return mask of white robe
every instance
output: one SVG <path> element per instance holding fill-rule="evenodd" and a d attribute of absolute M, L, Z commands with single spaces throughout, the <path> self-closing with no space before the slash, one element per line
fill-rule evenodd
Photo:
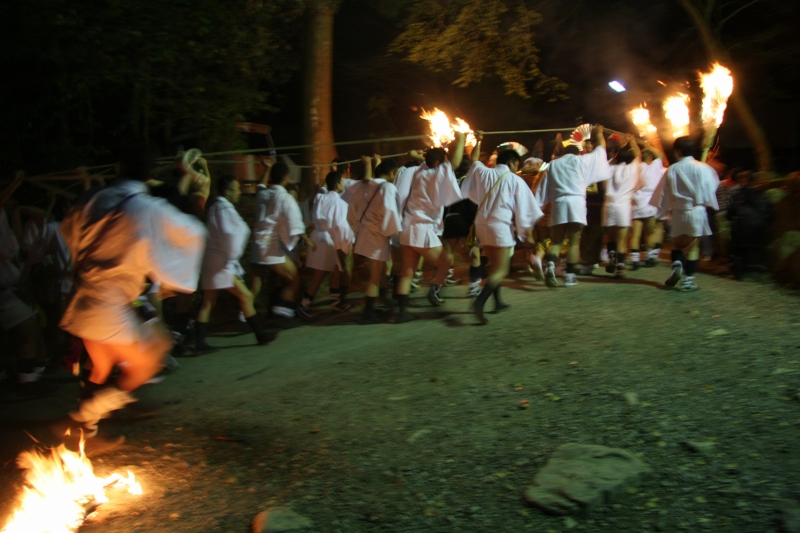
<path fill-rule="evenodd" d="M 344 189 L 340 196 L 342 200 L 349 204 L 352 200 L 355 194 L 357 194 L 357 190 L 364 181 L 362 180 L 355 180 L 348 178 L 342 178 L 344 185 Z"/>
<path fill-rule="evenodd" d="M 391 260 L 390 238 L 400 232 L 401 224 L 397 201 L 397 190 L 395 185 L 380 178 L 376 178 L 360 186 L 358 194 L 353 197 L 348 210 L 348 220 L 351 227 L 355 229 L 357 235 L 354 253 L 375 260 L 386 262 Z"/>
<path fill-rule="evenodd" d="M 356 237 L 348 224 L 347 216 L 348 212 L 348 204 L 335 192 L 327 192 L 323 194 L 317 194 L 313 203 L 313 210 L 311 214 L 314 229 L 310 237 L 316 245 L 316 249 L 309 249 L 305 265 L 316 270 L 331 271 L 338 269 L 337 250 L 347 254 Z"/>
<path fill-rule="evenodd" d="M 404 176 L 402 189 L 398 188 L 398 200 L 403 229 L 400 235 L 401 245 L 422 248 L 433 248 L 442 245 L 439 236 L 443 228 L 443 208 L 462 200 L 459 186 L 450 163 L 446 162 L 430 169 L 426 164 L 410 169 L 402 169 L 404 174 L 413 171 L 411 178 Z"/>
<path fill-rule="evenodd" d="M 550 214 L 550 226 L 569 223 L 587 224 L 586 211 L 586 188 L 595 183 L 607 180 L 611 177 L 606 151 L 602 146 L 598 146 L 590 153 L 579 156 L 570 153 L 550 162 L 546 174 L 537 191 L 536 198 L 540 206 L 544 206 L 548 203 L 553 202 Z"/>
<path fill-rule="evenodd" d="M 235 206 L 225 198 L 220 196 L 215 201 L 206 211 L 206 223 L 208 231 L 208 238 L 202 266 L 201 283 L 201 289 L 226 289 L 234 286 L 234 278 L 243 276 L 244 272 L 239 261 L 243 253 L 250 234 L 249 227 L 236 210 Z"/>
<path fill-rule="evenodd" d="M 481 244 L 499 247 L 513 247 L 516 243 L 515 235 L 524 238 L 528 231 L 543 214 L 531 190 L 521 177 L 511 172 L 507 165 L 502 164 L 488 169 L 482 162 L 474 162 L 461 185 L 461 191 L 464 198 L 468 198 L 480 207 L 476 215 L 475 222 L 476 235 Z M 502 178 L 501 182 L 492 190 L 497 180 Z"/>
<path fill-rule="evenodd" d="M 650 204 L 651 199 L 662 179 L 666 170 L 663 165 L 662 159 L 658 158 L 649 163 L 642 163 L 642 173 L 643 187 L 634 193 L 633 200 L 633 219 L 643 219 L 653 217 L 658 214 L 658 209 Z"/>
<path fill-rule="evenodd" d="M 661 185 L 654 194 L 650 204 L 658 208 L 660 218 L 670 214 L 672 221 L 671 236 L 685 235 L 695 237 L 707 236 L 712 234 L 706 211 L 706 206 L 718 211 L 716 193 L 719 183 L 719 178 L 715 170 L 707 164 L 696 161 L 693 157 L 689 156 L 670 166 Z"/>
<path fill-rule="evenodd" d="M 61 328 L 80 338 L 115 344 L 129 344 L 141 340 L 140 321 L 131 303 L 141 294 L 146 277 L 168 288 L 189 293 L 196 291 L 206 237 L 206 228 L 197 218 L 181 212 L 166 201 L 149 195 L 143 182 L 121 181 L 99 192 L 81 209 L 74 209 L 61 225 L 61 231 L 74 262 L 76 291 L 60 323 Z"/>
<path fill-rule="evenodd" d="M 256 196 L 255 209 L 256 213 L 253 231 L 253 245 L 251 249 L 251 263 L 270 265 L 284 263 L 286 255 L 284 250 L 291 251 L 296 245 L 300 235 L 304 234 L 306 228 L 302 218 L 300 209 L 295 199 L 281 185 L 272 185 L 259 191 Z"/>
<path fill-rule="evenodd" d="M 612 166 L 612 177 L 606 183 L 606 189 L 602 215 L 602 226 L 607 227 L 631 227 L 633 207 L 632 202 L 634 193 L 643 186 L 641 161 L 637 159 L 630 164 L 622 163 Z"/>

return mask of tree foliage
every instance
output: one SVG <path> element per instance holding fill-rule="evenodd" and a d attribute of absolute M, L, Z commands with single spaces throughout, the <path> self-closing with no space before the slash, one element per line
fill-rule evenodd
<path fill-rule="evenodd" d="M 434 72 L 452 73 L 455 85 L 465 87 L 478 82 L 491 75 L 502 80 L 507 94 L 528 97 L 533 93 L 548 96 L 551 101 L 564 97 L 565 84 L 557 79 L 546 75 L 539 69 L 539 49 L 535 46 L 533 28 L 542 22 L 541 14 L 523 4 L 511 8 L 502 0 L 419 0 L 410 5 L 408 20 L 404 30 L 390 46 L 390 52 L 405 56 L 406 60 L 419 64 Z"/>
<path fill-rule="evenodd" d="M 278 84 L 286 80 L 297 63 L 292 40 L 305 3 L 301 0 L 184 0 L 128 2 L 121 0 L 17 0 L 3 4 L 0 13 L 7 22 L 3 48 L 16 51 L 2 60 L 6 72 L 14 72 L 13 82 L 0 87 L 0 97 L 6 104 L 13 103 L 6 112 L 2 140 L 3 172 L 11 165 L 30 169 L 45 164 L 81 164 L 107 153 L 121 139 L 139 138 L 157 145 L 180 134 L 200 140 L 207 147 L 230 146 L 234 141 L 234 123 L 250 113 L 269 109 Z"/>

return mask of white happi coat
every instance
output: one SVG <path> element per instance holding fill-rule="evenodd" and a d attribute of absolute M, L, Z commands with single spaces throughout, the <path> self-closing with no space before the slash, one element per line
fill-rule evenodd
<path fill-rule="evenodd" d="M 590 153 L 582 155 L 567 154 L 550 162 L 547 172 L 537 191 L 536 198 L 540 206 L 544 206 L 551 201 L 552 205 L 550 215 L 550 226 L 569 223 L 587 224 L 586 197 L 586 188 L 595 183 L 607 180 L 611 175 L 605 148 L 598 146 Z"/>
<path fill-rule="evenodd" d="M 253 231 L 253 245 L 251 249 L 251 263 L 271 265 L 284 263 L 286 255 L 284 250 L 291 251 L 296 245 L 300 235 L 305 233 L 305 228 L 300 209 L 295 199 L 280 185 L 271 185 L 257 193 L 255 206 L 256 216 Z"/>
<path fill-rule="evenodd" d="M 349 204 L 357 193 L 357 191 L 360 187 L 361 184 L 365 183 L 370 180 L 355 180 L 348 178 L 341 178 L 344 184 L 344 188 L 342 193 L 340 193 L 340 198 Z"/>
<path fill-rule="evenodd" d="M 234 286 L 234 278 L 243 276 L 244 272 L 239 261 L 243 253 L 250 234 L 249 227 L 239 214 L 233 204 L 221 195 L 206 211 L 206 224 L 208 231 L 208 238 L 202 266 L 201 283 L 201 289 L 226 289 Z"/>
<path fill-rule="evenodd" d="M 638 158 L 629 164 L 622 163 L 611 166 L 612 176 L 606 183 L 606 189 L 602 215 L 602 226 L 607 227 L 631 227 L 633 207 L 632 201 L 634 193 L 643 186 L 641 162 Z"/>
<path fill-rule="evenodd" d="M 73 259 L 76 291 L 60 323 L 61 328 L 80 338 L 115 344 L 129 344 L 141 340 L 140 321 L 131 303 L 142 293 L 145 277 L 168 288 L 189 293 L 196 291 L 206 237 L 206 228 L 197 218 L 181 212 L 165 200 L 149 196 L 145 184 L 133 181 L 122 181 L 98 192 L 85 206 L 73 210 L 61 225 L 61 231 Z"/>
<path fill-rule="evenodd" d="M 351 201 L 348 212 L 348 221 L 357 234 L 354 253 L 375 260 L 386 262 L 391 261 L 391 249 L 390 238 L 400 232 L 401 222 L 398 210 L 397 197 L 397 188 L 392 184 L 381 178 L 376 178 L 358 187 L 358 192 Z"/>
<path fill-rule="evenodd" d="M 473 163 L 461 185 L 461 194 L 481 207 L 476 214 L 475 223 L 476 235 L 481 244 L 499 247 L 513 247 L 516 242 L 515 235 L 524 238 L 527 232 L 543 214 L 531 190 L 521 177 L 511 172 L 507 165 L 502 164 L 488 169 L 481 161 Z M 503 180 L 492 190 L 498 179 Z"/>
<path fill-rule="evenodd" d="M 691 155 L 670 166 L 667 171 L 661 187 L 655 192 L 650 203 L 658 208 L 660 217 L 671 215 L 672 223 L 671 236 L 685 235 L 695 237 L 707 236 L 712 234 L 706 211 L 706 207 L 718 210 L 716 193 L 719 183 L 719 178 L 716 172 L 710 165 L 696 161 Z"/>
<path fill-rule="evenodd" d="M 314 228 L 310 238 L 316 245 L 316 249 L 309 249 L 305 265 L 316 270 L 329 271 L 337 270 L 337 249 L 347 254 L 356 237 L 348 224 L 347 216 L 348 212 L 348 204 L 334 191 L 328 192 L 326 189 L 324 194 L 317 194 L 313 203 L 311 216 Z"/>
<path fill-rule="evenodd" d="M 633 200 L 633 219 L 643 219 L 653 217 L 657 215 L 658 209 L 650 204 L 651 199 L 664 176 L 665 170 L 662 159 L 658 158 L 649 163 L 642 163 L 642 173 L 643 187 L 634 193 Z"/>
<path fill-rule="evenodd" d="M 421 166 L 401 170 L 397 175 L 413 172 L 412 177 L 402 176 L 403 189 L 398 184 L 398 202 L 402 219 L 402 230 L 400 234 L 400 244 L 420 248 L 433 248 L 441 245 L 440 235 L 443 225 L 443 208 L 462 200 L 459 186 L 450 163 L 446 162 L 430 169 L 424 162 Z"/>

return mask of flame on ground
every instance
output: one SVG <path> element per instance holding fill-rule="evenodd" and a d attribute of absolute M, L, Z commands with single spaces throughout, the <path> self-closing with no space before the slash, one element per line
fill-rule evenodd
<path fill-rule="evenodd" d="M 650 134 L 654 134 L 658 129 L 651 123 L 649 110 L 646 109 L 644 105 L 641 106 L 630 111 L 631 118 L 633 123 L 639 131 L 640 136 L 644 137 Z"/>
<path fill-rule="evenodd" d="M 79 454 L 68 450 L 63 444 L 46 452 L 36 450 L 23 452 L 18 458 L 18 466 L 26 471 L 25 484 L 19 503 L 10 520 L 0 532 L 5 533 L 72 533 L 80 527 L 90 509 L 109 501 L 105 493 L 106 488 L 127 488 L 128 494 L 141 495 L 143 489 L 129 470 L 126 477 L 116 473 L 106 478 L 95 477 L 91 461 L 86 457 L 82 441 Z"/>
<path fill-rule="evenodd" d="M 666 118 L 671 122 L 673 131 L 673 138 L 689 135 L 690 116 L 688 106 L 689 96 L 679 92 L 678 94 L 670 97 L 664 102 L 664 110 Z"/>
<path fill-rule="evenodd" d="M 733 90 L 733 80 L 730 70 L 715 62 L 710 73 L 700 73 L 700 82 L 704 93 L 704 97 L 702 105 L 702 120 L 705 125 L 718 127 L 722 123 L 727 105 L 727 101 Z"/>
<path fill-rule="evenodd" d="M 475 145 L 476 141 L 469 124 L 460 118 L 456 118 L 452 123 L 445 113 L 437 108 L 430 112 L 423 110 L 421 118 L 429 122 L 430 131 L 429 136 L 433 147 L 444 147 L 455 139 L 455 132 L 463 132 L 467 134 L 466 145 L 471 147 Z"/>

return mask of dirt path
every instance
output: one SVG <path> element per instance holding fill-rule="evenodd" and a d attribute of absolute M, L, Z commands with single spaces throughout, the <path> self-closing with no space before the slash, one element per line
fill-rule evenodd
<path fill-rule="evenodd" d="M 775 531 L 777 511 L 800 497 L 800 457 L 795 448 L 800 432 L 800 317 L 796 294 L 765 284 L 740 283 L 700 274 L 700 292 L 682 293 L 660 289 L 667 267 L 639 270 L 620 283 L 599 277 L 582 279 L 578 288 L 551 290 L 517 272 L 504 295 L 513 308 L 500 315 L 489 314 L 490 325 L 474 327 L 463 285 L 445 289 L 446 306 L 429 308 L 421 290 L 412 301 L 425 319 L 401 325 L 357 326 L 357 310 L 285 332 L 268 348 L 253 347 L 250 336 L 210 339 L 214 344 L 231 347 L 197 359 L 181 359 L 182 368 L 162 384 L 142 388 L 137 412 L 103 427 L 127 435 L 127 445 L 94 461 L 99 471 L 131 467 L 142 480 L 146 495 L 105 506 L 83 532 L 243 532 L 254 515 L 269 505 L 287 505 L 314 521 L 316 532 L 397 532 L 640 531 L 697 531 L 754 532 Z M 569 441 L 623 447 L 641 456 L 656 472 L 646 482 L 603 509 L 573 517 L 577 524 L 546 515 L 522 503 L 522 492 L 556 447 Z M 26 443 L 20 429 L 43 430 L 35 421 L 57 416 L 72 406 L 76 385 L 69 384 L 55 397 L 4 409 L 4 480 L 17 479 L 10 458 Z M 679 444 L 684 441 L 714 442 L 711 453 L 697 454 Z"/>

